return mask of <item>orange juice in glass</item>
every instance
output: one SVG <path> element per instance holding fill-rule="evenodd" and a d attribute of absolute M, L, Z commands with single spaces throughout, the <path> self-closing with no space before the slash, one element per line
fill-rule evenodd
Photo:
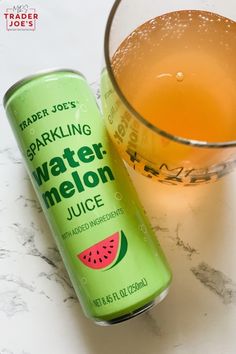
<path fill-rule="evenodd" d="M 105 53 L 106 67 L 103 71 L 101 81 L 102 103 L 106 124 L 111 137 L 124 159 L 136 170 L 149 177 L 168 184 L 195 185 L 217 180 L 232 170 L 236 160 L 236 67 L 235 63 L 236 51 L 236 4 L 219 1 L 195 1 L 189 0 L 175 1 L 167 0 L 147 1 L 117 0 L 114 5 L 108 20 L 105 37 Z"/>

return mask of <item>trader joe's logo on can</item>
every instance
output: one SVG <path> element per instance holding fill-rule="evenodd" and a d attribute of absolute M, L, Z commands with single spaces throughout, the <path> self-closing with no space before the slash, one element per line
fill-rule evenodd
<path fill-rule="evenodd" d="M 14 31 L 18 30 L 23 31 L 35 31 L 36 29 L 36 24 L 39 16 L 35 8 L 31 8 L 26 4 L 22 4 L 20 5 L 16 5 L 10 8 L 6 8 L 5 13 L 4 11 L 4 16 L 6 23 L 6 30 L 9 31 Z"/>

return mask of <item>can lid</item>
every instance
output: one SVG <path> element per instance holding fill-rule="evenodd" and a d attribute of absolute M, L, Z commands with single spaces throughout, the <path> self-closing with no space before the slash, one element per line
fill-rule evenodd
<path fill-rule="evenodd" d="M 5 109 L 7 102 L 9 99 L 14 93 L 17 90 L 24 85 L 31 81 L 51 74 L 62 73 L 73 73 L 82 77 L 85 79 L 86 79 L 84 75 L 80 72 L 72 69 L 55 69 L 51 70 L 44 70 L 32 75 L 27 76 L 22 79 L 18 81 L 9 88 L 4 95 L 3 100 L 3 104 Z"/>

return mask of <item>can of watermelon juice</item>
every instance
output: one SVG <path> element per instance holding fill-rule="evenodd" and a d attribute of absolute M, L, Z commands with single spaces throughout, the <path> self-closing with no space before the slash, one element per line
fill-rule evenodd
<path fill-rule="evenodd" d="M 122 160 L 113 146 L 108 136 L 99 110 L 90 88 L 85 79 L 80 73 L 65 69 L 38 74 L 19 81 L 8 90 L 4 97 L 4 105 L 11 125 L 24 159 L 30 177 L 77 295 L 86 315 L 100 325 L 118 323 L 140 314 L 162 300 L 166 296 L 171 280 L 171 272 L 159 244 L 140 203 Z"/>

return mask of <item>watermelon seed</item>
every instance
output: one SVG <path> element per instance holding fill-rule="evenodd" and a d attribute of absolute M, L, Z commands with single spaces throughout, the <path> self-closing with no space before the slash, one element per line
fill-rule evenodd
<path fill-rule="evenodd" d="M 108 253 L 111 254 L 112 252 L 108 250 Z"/>
<path fill-rule="evenodd" d="M 105 249 L 108 247 L 104 246 L 102 247 Z"/>
<path fill-rule="evenodd" d="M 86 259 L 86 255 L 85 256 L 84 254 L 83 259 Z"/>
<path fill-rule="evenodd" d="M 111 240 L 110 241 L 110 242 L 114 242 L 114 239 L 113 239 Z"/>
<path fill-rule="evenodd" d="M 99 255 L 99 251 L 97 249 L 97 255 Z"/>
<path fill-rule="evenodd" d="M 91 258 L 89 256 L 88 261 L 89 262 L 91 262 Z"/>
<path fill-rule="evenodd" d="M 94 259 L 93 263 L 94 261 L 94 264 L 96 264 L 96 260 Z"/>
<path fill-rule="evenodd" d="M 102 262 L 102 260 L 103 259 L 99 258 L 99 261 Z"/>
<path fill-rule="evenodd" d="M 93 255 L 92 254 L 92 252 L 90 250 L 89 256 Z"/>
<path fill-rule="evenodd" d="M 108 258 L 105 254 L 104 257 L 106 260 Z"/>
<path fill-rule="evenodd" d="M 111 245 L 108 247 L 112 248 L 115 246 Z"/>

